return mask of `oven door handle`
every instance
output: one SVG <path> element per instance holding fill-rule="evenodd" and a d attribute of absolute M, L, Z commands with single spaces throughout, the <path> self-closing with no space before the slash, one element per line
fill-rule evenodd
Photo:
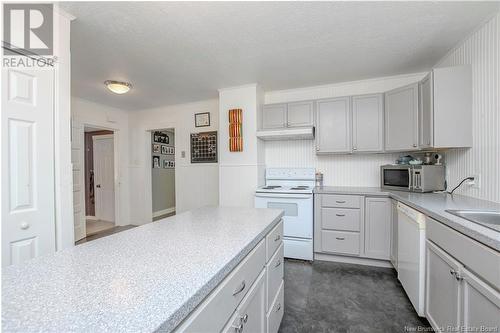
<path fill-rule="evenodd" d="M 277 198 L 296 199 L 312 199 L 313 194 L 288 194 L 268 193 L 257 193 L 256 192 L 255 197 L 270 198 Z"/>

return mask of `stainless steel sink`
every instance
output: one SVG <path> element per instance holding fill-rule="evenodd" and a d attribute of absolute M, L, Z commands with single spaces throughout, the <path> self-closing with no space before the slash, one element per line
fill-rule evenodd
<path fill-rule="evenodd" d="M 500 231 L 500 211 L 476 210 L 447 210 L 445 211 L 456 216 L 464 218 L 468 220 L 485 226 Z"/>

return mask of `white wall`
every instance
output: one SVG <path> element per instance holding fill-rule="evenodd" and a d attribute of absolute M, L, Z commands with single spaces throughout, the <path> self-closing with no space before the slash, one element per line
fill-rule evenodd
<path fill-rule="evenodd" d="M 151 144 L 149 131 L 154 129 L 175 128 L 175 154 L 176 166 L 175 170 L 176 206 L 176 211 L 180 212 L 207 205 L 217 205 L 219 193 L 218 182 L 218 163 L 210 163 L 190 164 L 190 133 L 211 131 L 218 130 L 218 100 L 207 100 L 198 102 L 129 112 L 130 134 L 130 160 L 129 169 L 131 181 L 130 203 L 131 219 L 132 224 L 143 224 L 151 221 L 152 215 L 151 182 Z M 210 112 L 211 126 L 195 128 L 194 113 Z M 218 141 L 219 148 L 224 142 Z M 181 157 L 184 150 L 185 158 Z"/>
<path fill-rule="evenodd" d="M 445 155 L 448 173 L 448 186 L 454 186 L 467 176 L 480 174 L 480 188 L 472 188 L 468 186 L 462 186 L 457 192 L 470 196 L 500 203 L 500 96 L 500 12 L 468 37 L 439 62 L 435 67 L 468 64 L 472 64 L 473 88 L 472 94 L 473 102 L 472 108 L 473 147 L 469 149 L 460 149 L 448 151 Z"/>
<path fill-rule="evenodd" d="M 253 207 L 255 189 L 264 182 L 263 174 L 265 166 L 263 161 L 264 157 L 262 142 L 256 138 L 256 133 L 258 125 L 259 115 L 263 99 L 263 95 L 259 87 L 255 84 L 228 88 L 219 90 L 220 142 L 221 140 L 220 152 L 219 181 L 219 202 L 221 206 L 234 206 Z M 229 152 L 229 139 L 228 126 L 229 124 L 228 113 L 229 109 L 242 109 L 243 152 Z"/>
<path fill-rule="evenodd" d="M 393 163 L 400 154 L 367 154 L 335 155 L 315 155 L 314 140 L 295 141 L 266 141 L 265 146 L 265 157 L 266 167 L 313 167 L 324 174 L 324 184 L 336 186 L 379 186 L 380 179 L 379 174 L 380 165 Z M 334 84 L 279 91 L 272 91 L 265 93 L 265 104 L 335 97 L 374 93 L 380 93 L 418 81 L 426 74 L 424 73 L 411 74 Z"/>
<path fill-rule="evenodd" d="M 115 150 L 116 154 L 115 159 L 115 165 L 118 165 L 118 171 L 115 175 L 115 193 L 119 193 L 119 199 L 115 204 L 116 225 L 126 225 L 134 222 L 130 220 L 129 199 L 130 182 L 128 166 L 129 160 L 129 129 L 128 112 L 118 109 L 91 102 L 80 98 L 72 97 L 72 118 L 79 123 L 111 130 L 115 131 Z"/>

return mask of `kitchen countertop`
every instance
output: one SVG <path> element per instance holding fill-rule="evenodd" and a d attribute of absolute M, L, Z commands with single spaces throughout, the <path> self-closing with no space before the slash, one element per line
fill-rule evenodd
<path fill-rule="evenodd" d="M 170 332 L 198 306 L 203 300 L 280 220 L 283 214 L 281 210 L 267 209 L 206 207 L 184 213 L 73 247 L 50 255 L 38 257 L 24 264 L 4 268 L 2 274 L 2 332 L 148 332 L 155 331 Z"/>
<path fill-rule="evenodd" d="M 321 194 L 344 194 L 374 196 L 387 196 L 399 201 L 468 236 L 500 252 L 500 232 L 451 214 L 444 210 L 453 209 L 457 210 L 468 209 L 500 210 L 500 204 L 456 194 L 452 195 L 445 193 L 419 193 L 400 191 L 387 190 L 376 187 L 342 187 L 324 186 L 315 188 L 314 193 Z"/>

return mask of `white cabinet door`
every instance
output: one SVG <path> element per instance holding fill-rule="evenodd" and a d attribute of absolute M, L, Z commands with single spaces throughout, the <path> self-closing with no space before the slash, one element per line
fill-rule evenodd
<path fill-rule="evenodd" d="M 287 107 L 287 127 L 293 127 L 314 126 L 314 102 L 310 101 L 306 101 L 304 102 L 299 102 L 289 103 Z"/>
<path fill-rule="evenodd" d="M 493 327 L 500 328 L 500 293 L 484 282 L 471 272 L 464 268 L 460 274 L 463 284 L 463 327 Z"/>
<path fill-rule="evenodd" d="M 391 199 L 391 233 L 390 260 L 394 268 L 397 270 L 398 244 L 398 220 L 397 205 L 397 201 Z"/>
<path fill-rule="evenodd" d="M 262 119 L 262 129 L 270 129 L 285 128 L 287 120 L 286 118 L 287 110 L 287 104 L 271 104 L 263 106 Z"/>
<path fill-rule="evenodd" d="M 447 326 L 458 327 L 460 324 L 460 285 L 455 276 L 461 269 L 460 263 L 455 260 L 432 242 L 427 241 L 426 258 L 426 299 L 425 313 L 428 320 L 432 326 L 436 331 L 441 331 L 440 328 L 446 328 Z"/>
<path fill-rule="evenodd" d="M 106 221 L 115 222 L 115 200 L 114 177 L 114 144 L 113 135 L 101 135 L 99 136 L 93 136 L 93 155 L 95 182 L 95 214 L 97 219 Z"/>
<path fill-rule="evenodd" d="M 419 84 L 419 128 L 420 132 L 419 135 L 419 147 L 424 148 L 433 147 L 433 132 L 434 128 L 433 119 L 433 76 L 431 71 Z"/>
<path fill-rule="evenodd" d="M 74 227 L 74 236 L 76 241 L 86 237 L 85 202 L 85 192 L 84 169 L 84 133 L 83 125 L 74 120 L 72 122 L 71 157 L 73 176 L 73 205 Z"/>
<path fill-rule="evenodd" d="M 352 119 L 353 139 L 352 148 L 354 152 L 375 152 L 383 150 L 383 142 L 384 138 L 383 131 L 383 94 L 372 94 L 368 95 L 356 96 L 352 97 Z"/>
<path fill-rule="evenodd" d="M 316 105 L 317 109 L 317 114 L 316 118 L 317 122 L 316 133 L 316 149 L 318 153 L 330 153 L 351 152 L 351 126 L 350 97 L 343 97 L 318 101 Z"/>
<path fill-rule="evenodd" d="M 401 151 L 416 150 L 418 147 L 418 83 L 414 83 L 385 93 L 385 151 Z"/>
<path fill-rule="evenodd" d="M 54 70 L 31 70 L 2 68 L 1 138 L 2 164 L 2 220 L 2 266 L 17 264 L 38 256 L 54 252 L 55 248 L 54 159 L 54 107 L 53 100 Z"/>
<path fill-rule="evenodd" d="M 364 255 L 369 258 L 389 260 L 390 256 L 391 230 L 391 218 L 392 212 L 391 199 L 385 198 L 367 197 L 365 200 L 365 218 L 364 241 Z"/>

